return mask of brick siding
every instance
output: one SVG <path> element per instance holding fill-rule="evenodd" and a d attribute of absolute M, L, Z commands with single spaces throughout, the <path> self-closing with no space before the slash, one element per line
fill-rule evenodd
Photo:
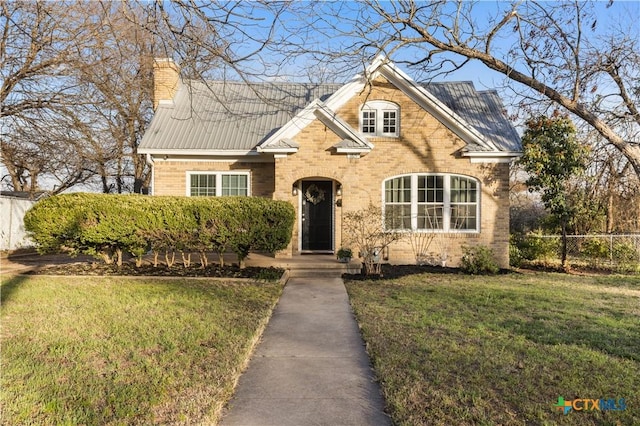
<path fill-rule="evenodd" d="M 251 196 L 272 198 L 274 194 L 274 164 L 262 162 L 220 161 L 188 161 L 156 159 L 154 163 L 154 174 L 153 191 L 154 195 L 162 195 L 185 196 L 187 192 L 187 172 L 194 172 L 233 171 L 250 172 Z"/>
<path fill-rule="evenodd" d="M 342 185 L 342 207 L 335 206 L 335 250 L 342 246 L 342 217 L 345 212 L 361 209 L 371 203 L 380 207 L 382 200 L 382 185 L 384 180 L 397 175 L 412 173 L 452 173 L 470 176 L 480 181 L 480 214 L 481 228 L 479 233 L 449 233 L 437 237 L 438 243 L 432 243 L 431 252 L 445 245 L 449 256 L 448 265 L 455 266 L 459 264 L 463 246 L 485 245 L 492 248 L 500 267 L 508 267 L 509 227 L 509 165 L 505 163 L 487 163 L 475 164 L 459 155 L 459 151 L 465 146 L 464 142 L 400 91 L 381 79 L 375 81 L 370 89 L 348 101 L 337 113 L 356 130 L 359 126 L 359 109 L 367 100 L 387 100 L 400 105 L 400 138 L 375 137 L 369 140 L 376 146 L 371 152 L 357 159 L 336 153 L 330 148 L 342 139 L 316 119 L 294 138 L 300 146 L 299 151 L 284 158 L 278 158 L 272 163 L 155 160 L 155 195 L 186 195 L 186 171 L 204 171 L 251 170 L 252 195 L 290 201 L 298 211 L 300 195 L 292 196 L 292 186 L 299 180 L 316 178 L 332 180 Z M 415 263 L 415 257 L 409 241 L 401 241 L 390 246 L 388 253 L 390 263 Z M 291 245 L 277 256 L 287 257 L 299 251 L 299 226 L 296 222 Z"/>
<path fill-rule="evenodd" d="M 466 145 L 449 130 L 395 87 L 378 80 L 369 91 L 348 101 L 337 113 L 355 129 L 359 127 L 358 109 L 368 100 L 385 100 L 394 102 L 400 106 L 400 138 L 369 138 L 375 146 L 371 152 L 358 159 L 350 159 L 343 155 L 333 153 L 330 147 L 340 141 L 339 137 L 317 120 L 301 131 L 295 139 L 300 146 L 299 152 L 276 161 L 276 184 L 274 198 L 288 200 L 298 209 L 298 202 L 291 192 L 292 185 L 299 179 L 320 178 L 331 179 L 342 185 L 342 207 L 335 206 L 335 249 L 340 248 L 342 241 L 342 215 L 348 211 L 364 208 L 370 203 L 380 206 L 382 202 L 382 185 L 384 180 L 395 175 L 414 173 L 451 173 L 467 175 L 479 179 L 481 191 L 481 206 L 480 211 L 481 229 L 479 233 L 446 233 L 450 265 L 458 265 L 462 254 L 462 247 L 483 244 L 493 249 L 497 260 L 502 267 L 508 267 L 509 219 L 509 164 L 472 164 L 469 159 L 460 157 L 458 151 Z M 415 263 L 415 258 L 410 242 L 405 240 L 393 244 L 388 251 L 390 263 Z M 296 223 L 291 246 L 282 256 L 286 256 L 298 251 L 299 231 Z M 436 250 L 436 244 L 432 243 L 430 250 Z"/>

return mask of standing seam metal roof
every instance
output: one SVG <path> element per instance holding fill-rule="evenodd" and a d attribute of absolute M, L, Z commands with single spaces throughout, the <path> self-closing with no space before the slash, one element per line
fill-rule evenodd
<path fill-rule="evenodd" d="M 140 145 L 140 149 L 228 150 L 251 150 L 270 134 L 287 122 L 300 110 L 316 98 L 325 99 L 339 88 L 340 84 L 328 84 L 320 85 L 285 83 L 269 83 L 249 85 L 244 83 L 190 81 L 182 84 L 174 99 L 173 104 L 161 103 Z"/>
<path fill-rule="evenodd" d="M 461 82 L 427 83 L 424 87 L 460 116 L 503 151 L 521 152 L 521 141 L 517 132 L 507 118 L 505 109 L 496 91 L 476 91 L 472 82 Z M 477 151 L 487 150 L 479 146 L 468 146 L 466 150 Z"/>
<path fill-rule="evenodd" d="M 161 103 L 140 145 L 139 150 L 203 150 L 222 151 L 227 150 L 250 151 L 291 119 L 299 111 L 316 99 L 325 100 L 343 84 L 262 83 L 249 85 L 245 83 L 188 81 L 182 84 L 172 104 Z M 507 119 L 501 100 L 495 91 L 476 91 L 472 82 L 423 83 L 425 88 L 489 139 L 502 151 L 516 152 L 521 151 L 520 137 Z M 467 146 L 467 151 L 487 151 L 485 147 Z"/>

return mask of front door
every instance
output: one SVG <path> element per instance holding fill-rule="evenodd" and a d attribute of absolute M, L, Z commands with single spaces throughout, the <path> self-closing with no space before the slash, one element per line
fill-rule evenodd
<path fill-rule="evenodd" d="M 302 181 L 302 251 L 311 251 L 328 252 L 333 250 L 333 183 L 330 181 Z"/>

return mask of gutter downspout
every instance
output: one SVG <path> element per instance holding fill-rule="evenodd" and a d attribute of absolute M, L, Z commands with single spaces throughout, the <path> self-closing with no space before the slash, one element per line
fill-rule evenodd
<path fill-rule="evenodd" d="M 152 158 L 151 154 L 147 153 L 146 156 L 146 160 L 147 164 L 151 167 L 151 189 L 149 193 L 149 195 L 154 195 L 155 189 L 155 171 L 154 162 Z"/>

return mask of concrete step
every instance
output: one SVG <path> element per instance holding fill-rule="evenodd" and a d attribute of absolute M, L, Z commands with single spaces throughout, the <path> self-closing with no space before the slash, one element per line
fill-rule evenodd
<path fill-rule="evenodd" d="M 288 269 L 290 278 L 305 278 L 322 277 L 331 278 L 340 277 L 344 274 L 360 274 L 361 266 L 360 262 L 342 263 L 333 262 L 329 263 L 315 263 L 303 264 L 290 264 L 285 268 Z"/>

